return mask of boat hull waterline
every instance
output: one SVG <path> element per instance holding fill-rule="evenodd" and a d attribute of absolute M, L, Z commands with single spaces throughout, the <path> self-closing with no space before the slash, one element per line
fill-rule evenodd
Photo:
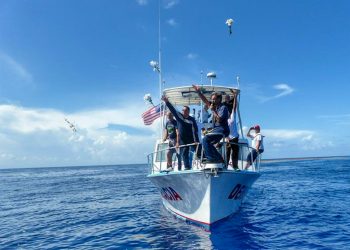
<path fill-rule="evenodd" d="M 188 171 L 163 172 L 152 174 L 148 176 L 153 184 L 157 187 L 160 192 L 165 208 L 179 218 L 189 221 L 209 229 L 213 224 L 226 218 L 237 211 L 241 205 L 243 199 L 253 184 L 259 177 L 261 173 L 246 171 L 220 171 L 216 174 L 210 171 L 196 170 Z"/>

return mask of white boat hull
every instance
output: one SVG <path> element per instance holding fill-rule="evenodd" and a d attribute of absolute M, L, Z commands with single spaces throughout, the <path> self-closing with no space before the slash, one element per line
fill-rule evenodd
<path fill-rule="evenodd" d="M 209 229 L 213 224 L 229 216 L 238 210 L 244 197 L 252 185 L 260 175 L 259 173 L 247 171 L 219 171 L 216 175 L 209 170 L 192 170 L 190 171 L 168 172 L 152 174 L 148 176 L 152 182 L 159 190 L 161 194 L 163 203 L 166 208 L 175 215 L 181 218 L 201 225 Z"/>

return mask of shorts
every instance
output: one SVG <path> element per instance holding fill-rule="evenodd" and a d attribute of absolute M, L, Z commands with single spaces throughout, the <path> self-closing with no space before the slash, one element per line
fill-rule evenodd
<path fill-rule="evenodd" d="M 257 150 L 253 149 L 248 155 L 247 158 L 247 162 L 250 164 L 255 161 L 259 153 L 260 154 L 264 152 L 264 150 L 260 149 L 259 152 Z"/>
<path fill-rule="evenodd" d="M 169 140 L 169 147 L 168 152 L 170 152 L 172 154 L 176 153 L 176 148 L 175 147 L 176 145 L 175 140 Z"/>

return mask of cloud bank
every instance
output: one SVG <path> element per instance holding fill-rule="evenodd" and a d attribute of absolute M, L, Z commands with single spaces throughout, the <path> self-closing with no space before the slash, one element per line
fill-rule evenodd
<path fill-rule="evenodd" d="M 132 108 L 102 109 L 79 112 L 70 114 L 51 109 L 37 109 L 27 108 L 11 105 L 0 105 L 0 168 L 19 167 L 32 167 L 84 165 L 109 164 L 146 163 L 146 154 L 152 151 L 154 142 L 158 131 L 156 123 L 146 129 L 140 118 L 140 111 L 136 108 L 138 105 Z M 77 131 L 75 134 L 65 121 L 66 116 L 76 125 Z M 136 135 L 132 130 L 138 131 Z M 123 129 L 118 129 L 119 124 Z M 114 125 L 113 130 L 110 126 Z"/>
<path fill-rule="evenodd" d="M 145 163 L 147 154 L 153 151 L 155 141 L 159 135 L 159 121 L 148 127 L 144 126 L 141 117 L 143 103 L 135 103 L 122 107 L 88 110 L 71 113 L 67 113 L 53 109 L 39 109 L 22 107 L 14 105 L 0 105 L 0 168 L 27 167 L 42 167 L 59 166 L 90 165 Z M 341 154 L 339 146 L 334 144 L 330 139 L 324 137 L 315 131 L 286 129 L 263 129 L 265 150 L 263 158 L 275 158 L 309 156 L 322 156 L 334 154 Z M 76 125 L 77 132 L 73 132 L 69 125 L 65 122 L 65 118 Z M 247 128 L 243 128 L 246 134 Z"/>

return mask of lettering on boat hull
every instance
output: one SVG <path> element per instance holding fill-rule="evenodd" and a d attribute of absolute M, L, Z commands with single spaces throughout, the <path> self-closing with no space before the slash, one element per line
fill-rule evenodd
<path fill-rule="evenodd" d="M 245 185 L 237 184 L 233 189 L 228 197 L 228 199 L 232 199 L 236 200 L 243 196 L 244 193 L 246 189 L 246 186 Z"/>
<path fill-rule="evenodd" d="M 164 187 L 163 189 L 162 187 L 160 191 L 163 198 L 170 201 L 175 201 L 182 200 L 181 196 L 171 187 Z"/>

